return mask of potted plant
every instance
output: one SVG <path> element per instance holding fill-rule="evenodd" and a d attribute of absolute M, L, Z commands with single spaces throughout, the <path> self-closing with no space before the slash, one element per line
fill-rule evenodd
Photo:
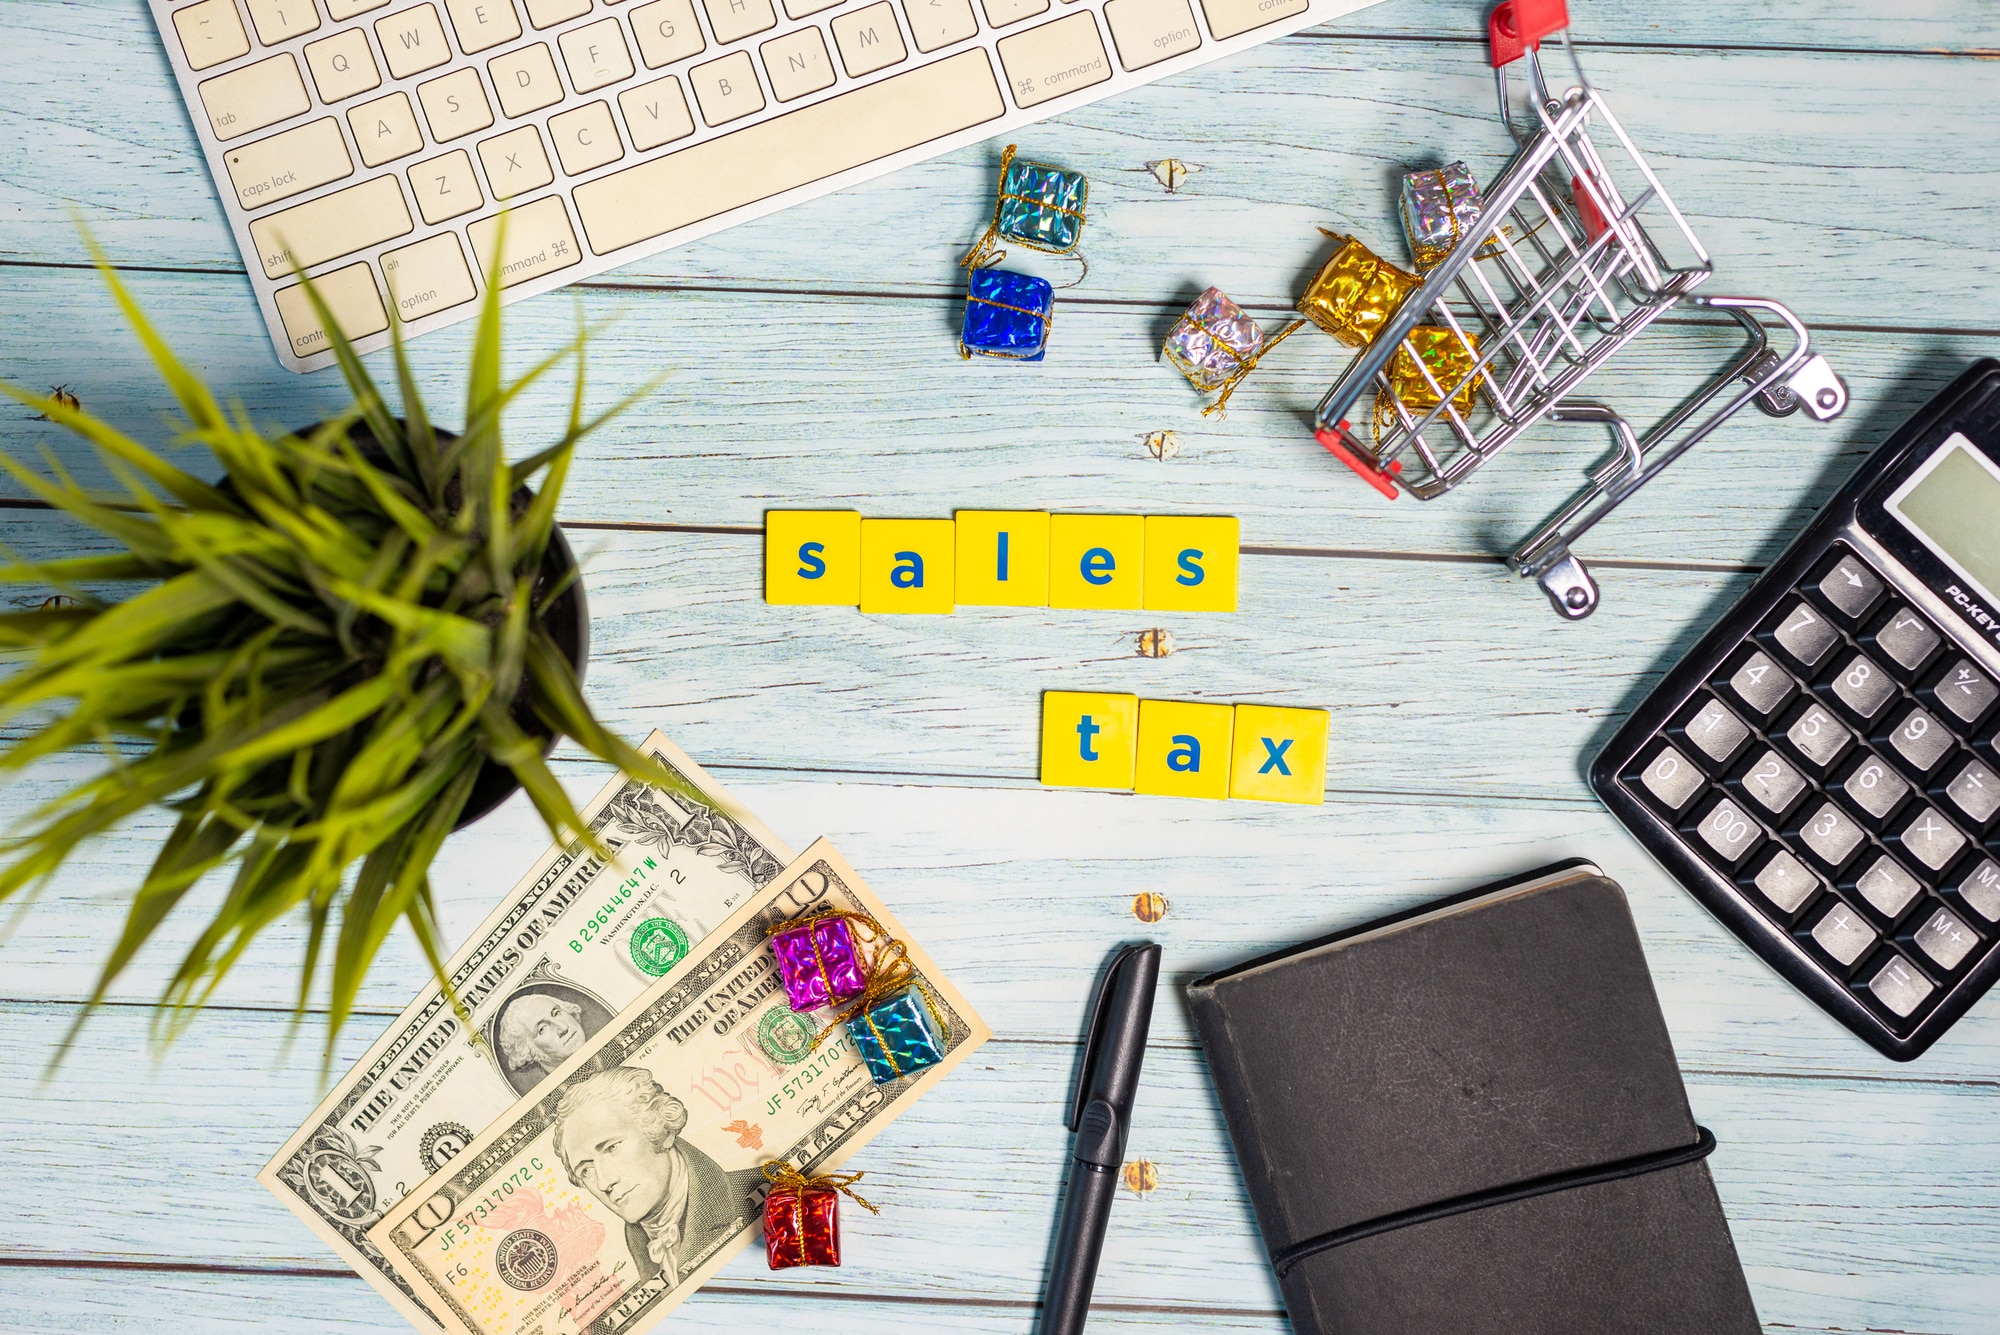
<path fill-rule="evenodd" d="M 176 822 L 141 884 L 80 1021 L 201 878 L 233 867 L 222 901 L 169 980 L 163 1015 L 184 1018 L 200 1006 L 265 927 L 296 913 L 309 923 L 296 1006 L 303 1012 L 327 974 L 328 1050 L 386 933 L 405 920 L 441 978 L 443 954 L 427 869 L 448 835 L 522 787 L 557 838 L 592 838 L 545 760 L 560 733 L 601 759 L 674 790 L 683 783 L 600 725 L 580 692 L 588 623 L 576 562 L 554 516 L 577 443 L 639 395 L 592 419 L 584 417 L 584 335 L 510 385 L 501 378 L 498 284 L 489 282 L 470 363 L 463 429 L 454 435 L 431 424 L 397 332 L 393 361 L 403 414 L 396 416 L 343 336 L 329 337 L 353 400 L 345 413 L 299 433 L 270 433 L 228 410 L 168 348 L 100 254 L 97 266 L 184 415 L 178 443 L 207 447 L 223 474 L 208 482 L 83 410 L 73 398 L 0 388 L 91 443 L 116 485 L 108 494 L 0 454 L 0 467 L 44 501 L 98 531 L 116 552 L 0 566 L 0 581 L 53 593 L 38 609 L 0 613 L 0 647 L 19 663 L 0 683 L 0 720 L 25 735 L 0 746 L 0 771 L 16 771 L 56 751 L 94 745 L 112 758 L 102 772 L 50 801 L 0 844 L 0 903 L 30 891 L 56 872 L 80 842 L 151 806 L 173 811 Z M 567 428 L 557 440 L 511 464 L 502 445 L 501 411 L 527 385 L 573 358 L 576 382 Z M 313 292 L 323 328 L 339 325 Z"/>

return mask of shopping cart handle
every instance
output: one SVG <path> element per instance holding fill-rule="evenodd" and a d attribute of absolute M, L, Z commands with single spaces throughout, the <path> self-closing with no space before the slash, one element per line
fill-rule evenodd
<path fill-rule="evenodd" d="M 1489 41 L 1492 66 L 1497 69 L 1519 59 L 1529 50 L 1538 48 L 1542 39 L 1570 25 L 1564 0 L 1503 0 L 1489 16 Z"/>
<path fill-rule="evenodd" d="M 1400 461 L 1392 461 L 1385 471 L 1363 458 L 1351 445 L 1347 421 L 1343 420 L 1334 428 L 1322 426 L 1315 431 L 1315 439 L 1328 451 L 1390 500 L 1397 499 L 1398 491 L 1394 478 L 1402 471 Z"/>

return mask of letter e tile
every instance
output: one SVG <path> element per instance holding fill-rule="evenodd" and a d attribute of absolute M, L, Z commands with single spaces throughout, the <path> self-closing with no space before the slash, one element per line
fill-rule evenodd
<path fill-rule="evenodd" d="M 1049 547 L 1049 606 L 1068 609 L 1139 609 L 1142 605 L 1141 565 L 1144 552 L 1145 518 L 1135 515 L 1058 515 L 1051 516 Z"/>

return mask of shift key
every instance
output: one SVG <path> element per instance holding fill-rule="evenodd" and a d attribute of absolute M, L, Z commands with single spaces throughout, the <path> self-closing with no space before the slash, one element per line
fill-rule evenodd
<path fill-rule="evenodd" d="M 1091 11 L 1085 10 L 1002 39 L 995 45 L 1017 106 L 1025 109 L 1112 78 L 1112 70 Z"/>
<path fill-rule="evenodd" d="M 267 277 L 277 278 L 291 272 L 294 267 L 306 268 L 410 232 L 414 228 L 396 176 L 388 174 L 252 221 L 250 230 Z"/>

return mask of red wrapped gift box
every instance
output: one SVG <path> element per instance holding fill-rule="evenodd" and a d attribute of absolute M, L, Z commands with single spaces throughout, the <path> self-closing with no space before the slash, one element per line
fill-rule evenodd
<path fill-rule="evenodd" d="M 764 1231 L 769 1267 L 773 1270 L 798 1266 L 840 1266 L 838 1193 L 832 1186 L 809 1186 L 773 1187 L 765 1202 Z"/>

